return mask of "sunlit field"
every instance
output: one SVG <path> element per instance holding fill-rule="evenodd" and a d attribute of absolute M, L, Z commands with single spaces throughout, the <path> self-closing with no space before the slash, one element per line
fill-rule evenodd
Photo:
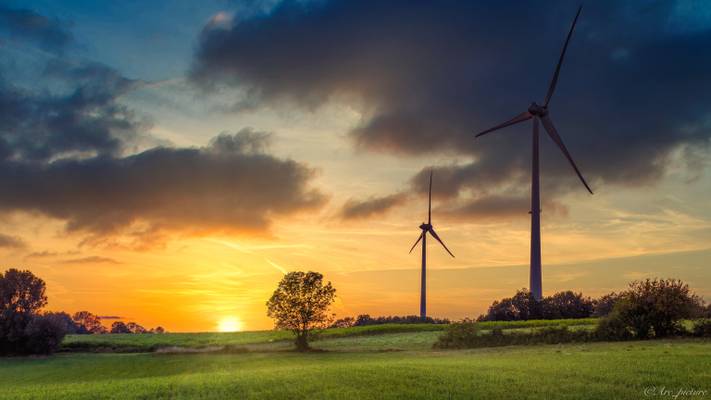
<path fill-rule="evenodd" d="M 640 342 L 526 346 L 454 351 L 437 351 L 430 349 L 437 332 L 412 332 L 406 333 L 344 337 L 317 341 L 314 346 L 328 351 L 305 353 L 271 351 L 223 354 L 179 354 L 147 353 L 125 354 L 60 354 L 50 357 L 3 359 L 0 363 L 0 398 L 15 399 L 44 398 L 116 398 L 239 398 L 256 399 L 291 398 L 336 399 L 427 398 L 519 398 L 546 399 L 551 397 L 577 399 L 637 399 L 645 397 L 644 393 L 664 386 L 670 388 L 705 388 L 711 380 L 711 342 L 700 340 L 665 340 Z"/>

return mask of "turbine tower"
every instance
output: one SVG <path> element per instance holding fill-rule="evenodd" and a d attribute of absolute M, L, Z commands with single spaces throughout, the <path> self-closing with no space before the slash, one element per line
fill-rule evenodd
<path fill-rule="evenodd" d="M 578 10 L 566 39 L 544 101 L 542 106 L 533 101 L 528 110 L 501 124 L 477 134 L 476 138 L 508 126 L 532 119 L 532 172 L 531 195 L 531 238 L 530 261 L 530 290 L 535 300 L 541 300 L 542 294 L 540 226 L 540 197 L 539 174 L 539 122 L 543 125 L 544 129 L 566 157 L 579 178 L 588 191 L 594 194 L 583 177 L 557 131 L 549 115 L 549 104 L 556 87 L 560 71 L 568 45 L 582 8 L 581 5 Z"/>
<path fill-rule="evenodd" d="M 431 223 L 431 211 L 432 189 L 432 170 L 430 174 L 429 185 L 428 216 L 427 224 L 423 222 L 419 227 L 421 229 L 421 233 L 419 237 L 410 249 L 410 254 L 421 240 L 422 242 L 421 280 L 420 312 L 421 319 L 423 320 L 427 317 L 426 310 L 426 241 L 427 233 L 430 233 L 434 239 L 438 241 L 450 255 L 454 258 L 454 256 L 436 233 Z"/>

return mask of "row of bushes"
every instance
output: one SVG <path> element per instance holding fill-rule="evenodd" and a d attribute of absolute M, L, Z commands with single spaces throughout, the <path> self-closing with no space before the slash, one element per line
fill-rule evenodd
<path fill-rule="evenodd" d="M 604 328 L 592 330 L 581 329 L 573 330 L 567 327 L 548 327 L 534 330 L 530 332 L 505 332 L 497 328 L 488 333 L 482 332 L 477 321 L 452 323 L 434 345 L 435 348 L 448 349 L 491 347 L 517 345 L 575 343 L 601 341 L 616 341 L 621 340 L 614 334 L 611 338 L 608 331 Z M 705 319 L 696 322 L 691 332 L 685 331 L 678 332 L 676 336 L 685 336 L 711 338 L 711 320 Z"/>
<path fill-rule="evenodd" d="M 537 301 L 527 289 L 521 289 L 512 297 L 493 302 L 486 314 L 481 315 L 477 320 L 482 321 L 506 321 L 540 319 L 564 319 L 598 317 L 606 315 L 611 311 L 615 301 L 619 298 L 619 294 L 613 292 L 597 299 L 593 299 L 571 291 L 560 292 Z"/>
<path fill-rule="evenodd" d="M 570 330 L 566 327 L 546 328 L 529 333 L 515 332 L 504 336 L 500 329 L 494 329 L 491 334 L 480 334 L 480 323 L 466 320 L 459 323 L 451 324 L 435 346 L 442 348 L 479 347 L 483 346 L 531 343 L 557 343 L 575 341 L 606 340 L 608 341 L 638 339 L 659 338 L 692 334 L 696 336 L 705 337 L 711 336 L 711 319 L 700 319 L 690 333 L 681 325 L 685 319 L 698 318 L 705 313 L 703 301 L 681 281 L 672 279 L 648 279 L 644 281 L 633 281 L 627 290 L 619 294 L 610 312 L 600 320 L 595 330 Z"/>
<path fill-rule="evenodd" d="M 400 316 L 390 316 L 372 317 L 367 314 L 361 314 L 355 318 L 351 317 L 347 317 L 339 319 L 333 322 L 329 327 L 334 328 L 342 328 L 356 326 L 363 326 L 389 324 L 418 324 L 422 323 L 437 324 L 449 324 L 451 320 L 428 317 L 422 318 L 419 316 L 414 315 Z"/>

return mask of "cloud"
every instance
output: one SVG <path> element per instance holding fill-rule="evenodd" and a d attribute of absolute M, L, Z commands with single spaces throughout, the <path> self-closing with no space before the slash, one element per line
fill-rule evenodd
<path fill-rule="evenodd" d="M 116 260 L 112 258 L 97 256 L 89 256 L 85 257 L 63 260 L 59 263 L 68 265 L 75 264 L 121 264 L 121 262 Z"/>
<path fill-rule="evenodd" d="M 360 219 L 367 218 L 384 214 L 394 207 L 404 204 L 407 199 L 407 195 L 403 193 L 394 194 L 382 197 L 373 197 L 363 200 L 349 199 L 342 207 L 339 214 L 342 219 L 347 220 Z"/>
<path fill-rule="evenodd" d="M 62 53 L 73 40 L 72 34 L 68 30 L 66 24 L 55 18 L 50 18 L 39 14 L 31 10 L 23 9 L 14 9 L 4 6 L 0 6 L 0 35 L 8 36 L 12 39 L 27 41 L 37 45 L 44 50 L 54 53 Z"/>
<path fill-rule="evenodd" d="M 20 238 L 16 236 L 7 235 L 7 234 L 0 233 L 0 248 L 21 248 L 26 246 L 25 242 Z"/>
<path fill-rule="evenodd" d="M 438 207 L 434 212 L 439 216 L 449 219 L 459 220 L 482 221 L 501 219 L 521 218 L 528 217 L 528 211 L 530 211 L 531 199 L 526 195 L 499 195 L 497 194 L 464 201 L 460 204 Z M 563 205 L 554 201 L 546 201 L 540 207 L 548 213 L 567 215 L 567 208 Z"/>
<path fill-rule="evenodd" d="M 125 78 L 112 69 L 101 64 L 89 63 L 71 65 L 59 60 L 52 60 L 46 65 L 44 78 L 52 79 L 60 89 L 53 92 L 47 90 L 29 91 L 12 85 L 0 77 L 0 159 L 43 161 L 76 156 L 114 156 L 132 148 L 143 137 L 149 125 L 138 117 L 127 107 L 118 103 L 116 99 L 142 83 Z"/>
<path fill-rule="evenodd" d="M 576 6 L 564 1 L 526 5 L 510 2 L 430 2 L 346 0 L 309 2 L 285 0 L 268 13 L 251 19 L 235 19 L 219 27 L 205 26 L 196 49 L 191 79 L 205 89 L 223 86 L 237 87 L 249 96 L 239 101 L 267 107 L 287 102 L 310 110 L 330 101 L 344 101 L 361 108 L 362 122 L 349 133 L 356 147 L 403 155 L 440 153 L 458 155 L 473 160 L 467 163 L 443 166 L 434 171 L 441 198 L 485 204 L 517 187 L 530 184 L 530 123 L 475 140 L 473 134 L 509 118 L 527 108 L 531 100 L 542 100 Z M 680 148 L 698 148 L 708 155 L 711 125 L 711 84 L 707 71 L 711 70 L 711 29 L 682 30 L 685 19 L 694 14 L 687 2 L 671 1 L 642 6 L 631 2 L 600 1 L 585 7 L 574 35 L 551 107 L 551 115 L 568 147 L 593 189 L 610 185 L 632 186 L 654 184 L 665 174 L 670 156 Z M 566 160 L 544 134 L 541 152 L 542 184 L 548 196 L 584 191 Z M 415 188 L 421 188 L 421 173 L 413 179 Z"/>
<path fill-rule="evenodd" d="M 14 189 L 0 193 L 0 212 L 29 211 L 66 221 L 69 231 L 86 231 L 97 234 L 110 234 L 137 224 L 144 224 L 146 233 L 164 230 L 176 230 L 194 233 L 214 231 L 266 231 L 273 218 L 320 207 L 326 200 L 325 195 L 308 185 L 315 171 L 295 161 L 279 159 L 262 151 L 269 135 L 245 129 L 235 134 L 220 134 L 208 146 L 197 148 L 174 148 L 160 147 L 122 158 L 99 156 L 86 159 L 69 159 L 40 164 L 14 161 L 0 162 L 0 184 Z"/>

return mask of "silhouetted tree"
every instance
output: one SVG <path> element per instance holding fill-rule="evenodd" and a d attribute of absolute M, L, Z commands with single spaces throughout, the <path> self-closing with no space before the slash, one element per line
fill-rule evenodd
<path fill-rule="evenodd" d="M 593 316 L 598 317 L 603 317 L 611 313 L 615 304 L 620 298 L 622 294 L 619 294 L 615 292 L 610 293 L 602 296 L 594 301 L 594 307 Z"/>
<path fill-rule="evenodd" d="M 367 314 L 360 314 L 351 325 L 356 326 L 378 325 L 385 324 L 419 324 L 423 323 L 436 324 L 447 324 L 451 322 L 447 319 L 443 319 L 430 317 L 426 317 L 423 319 L 419 316 L 415 315 L 399 316 L 390 316 L 372 317 Z"/>
<path fill-rule="evenodd" d="M 62 327 L 66 334 L 75 334 L 78 332 L 79 328 L 69 314 L 65 312 L 45 312 L 43 315 L 51 318 L 55 321 Z"/>
<path fill-rule="evenodd" d="M 298 271 L 286 274 L 282 279 L 267 304 L 267 315 L 275 320 L 276 329 L 289 329 L 297 336 L 295 340 L 296 348 L 300 351 L 308 350 L 308 336 L 311 329 L 326 328 L 333 317 L 327 313 L 334 300 L 336 291 L 329 282 L 324 285 L 322 274 L 310 271 L 306 273 Z"/>
<path fill-rule="evenodd" d="M 131 331 L 125 323 L 121 321 L 115 321 L 117 322 L 113 322 L 110 329 L 110 333 L 115 334 L 121 334 L 132 333 Z"/>
<path fill-rule="evenodd" d="M 500 301 L 494 301 L 490 307 L 486 315 L 480 317 L 479 320 L 484 321 L 491 320 L 489 321 L 520 320 L 539 319 L 543 317 L 542 308 L 542 302 L 536 301 L 532 294 L 526 289 L 521 289 L 511 298 L 505 298 Z"/>
<path fill-rule="evenodd" d="M 84 334 L 95 334 L 106 333 L 106 328 L 102 325 L 99 317 L 87 311 L 79 311 L 74 314 L 72 318 L 79 328 L 77 333 Z"/>
<path fill-rule="evenodd" d="M 330 327 L 333 328 L 346 328 L 354 326 L 355 320 L 353 317 L 343 317 L 345 318 L 338 319 L 331 324 Z"/>
<path fill-rule="evenodd" d="M 150 333 L 161 334 L 165 333 L 165 329 L 161 326 L 158 326 L 150 331 L 152 332 Z"/>
<path fill-rule="evenodd" d="M 24 332 L 26 339 L 24 352 L 32 354 L 50 354 L 56 351 L 59 347 L 66 333 L 65 328 L 66 321 L 56 314 L 49 313 L 44 315 L 34 315 Z"/>
<path fill-rule="evenodd" d="M 44 281 L 27 270 L 19 270 L 13 268 L 0 275 L 0 352 L 6 354 L 23 353 L 26 342 L 25 330 L 36 312 L 47 303 Z"/>
<path fill-rule="evenodd" d="M 543 299 L 541 303 L 543 319 L 559 319 L 582 318 L 590 317 L 593 311 L 593 302 L 589 297 L 585 297 L 580 293 L 575 293 L 571 291 L 563 291 Z"/>
<path fill-rule="evenodd" d="M 47 303 L 44 281 L 27 270 L 9 269 L 4 274 L 0 274 L 0 354 L 50 353 L 58 347 L 65 333 L 60 319 L 50 314 L 45 316 L 39 315 L 38 311 Z"/>
<path fill-rule="evenodd" d="M 125 326 L 129 329 L 130 333 L 139 334 L 147 333 L 147 330 L 142 326 L 134 322 L 128 322 Z"/>

